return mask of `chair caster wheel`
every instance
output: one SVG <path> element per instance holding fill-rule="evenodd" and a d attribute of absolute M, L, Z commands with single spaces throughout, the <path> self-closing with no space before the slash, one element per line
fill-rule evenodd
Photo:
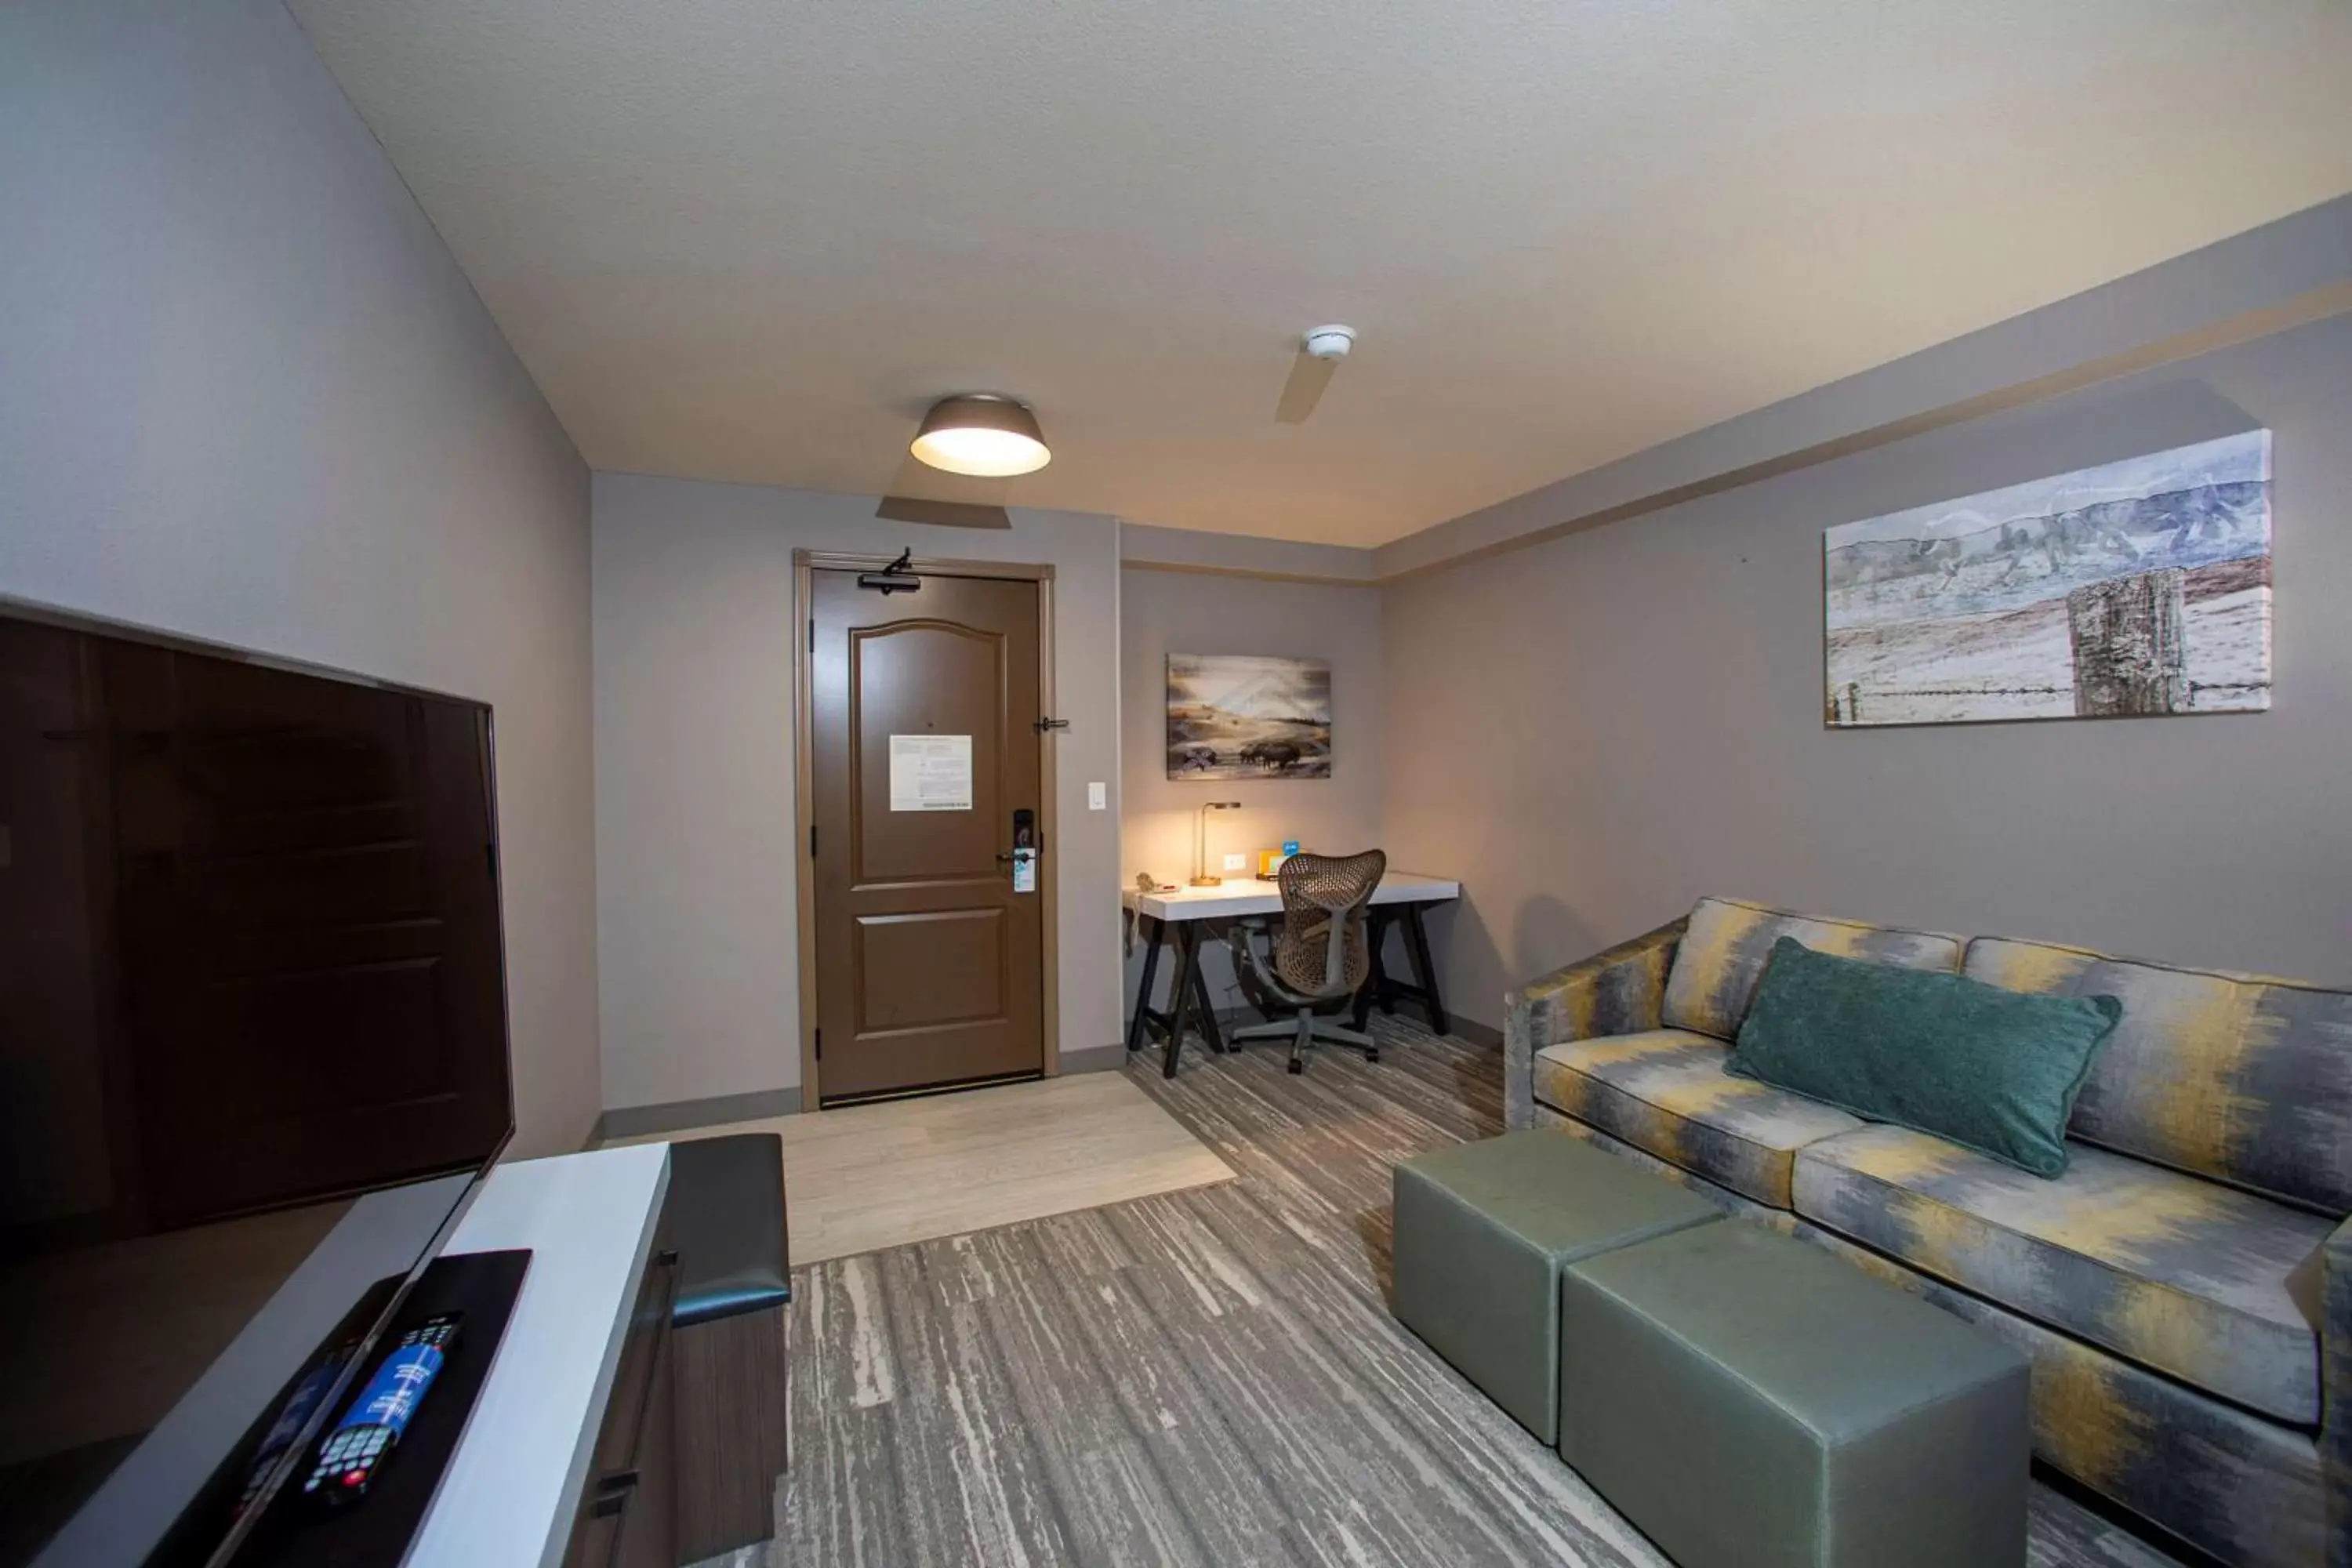
<path fill-rule="evenodd" d="M 1287 1072 L 1294 1075 L 1302 1074 L 1304 1069 L 1304 1063 L 1297 1060 L 1292 1060 L 1286 1063 L 1286 1068 Z"/>

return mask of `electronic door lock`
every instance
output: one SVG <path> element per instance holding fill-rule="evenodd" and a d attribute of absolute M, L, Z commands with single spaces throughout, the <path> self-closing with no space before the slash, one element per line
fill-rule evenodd
<path fill-rule="evenodd" d="M 1039 852 L 1039 841 L 1034 811 L 1029 808 L 1018 808 L 1013 814 L 1013 849 L 1011 854 L 1013 889 L 1015 894 L 1034 893 L 1036 885 L 1036 863 Z"/>

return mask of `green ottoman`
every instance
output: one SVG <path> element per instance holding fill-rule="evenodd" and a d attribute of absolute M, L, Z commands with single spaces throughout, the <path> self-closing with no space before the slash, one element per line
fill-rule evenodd
<path fill-rule="evenodd" d="M 1558 1131 L 1533 1130 L 1424 1153 L 1394 1166 L 1394 1308 L 1397 1317 L 1516 1419 L 1549 1444 L 1556 1438 L 1561 1267 L 1575 1259 L 1721 1218 L 1719 1210 L 1688 1192 Z"/>
<path fill-rule="evenodd" d="M 1562 1458 L 1682 1568 L 1989 1568 L 2025 1563 L 2029 1451 L 2028 1363 L 2006 1344 L 1801 1241 L 1728 1222 L 1572 1263 L 1562 1276 L 1559 1450 Z"/>

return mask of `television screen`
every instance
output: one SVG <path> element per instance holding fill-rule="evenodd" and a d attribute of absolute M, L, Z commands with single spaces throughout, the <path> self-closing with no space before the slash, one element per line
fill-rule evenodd
<path fill-rule="evenodd" d="M 22 609 L 0 608 L 0 1568 L 39 1562 L 206 1562 L 251 1509 L 257 1444 L 305 1374 L 366 1342 L 405 1280 L 427 1260 L 511 1131 L 489 714 L 487 706 Z"/>

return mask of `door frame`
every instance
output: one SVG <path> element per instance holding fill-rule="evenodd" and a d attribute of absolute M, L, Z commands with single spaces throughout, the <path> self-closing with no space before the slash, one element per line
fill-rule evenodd
<path fill-rule="evenodd" d="M 813 742 L 813 574 L 818 570 L 880 571 L 895 563 L 895 552 L 870 553 L 800 548 L 794 550 L 794 624 L 793 628 L 795 862 L 799 1028 L 803 1112 L 822 1110 L 821 1067 L 816 1056 L 815 889 L 813 858 L 804 851 L 814 829 Z M 1041 839 L 1051 859 L 1051 874 L 1039 879 L 1042 930 L 1041 1068 L 1044 1078 L 1058 1077 L 1058 884 L 1060 865 L 1056 803 L 1058 793 L 1056 731 L 1039 732 L 1041 795 L 1038 808 Z M 1037 584 L 1040 714 L 1054 714 L 1055 674 L 1053 592 L 1055 568 L 1050 564 L 916 557 L 904 568 L 920 575 L 1024 581 Z"/>

